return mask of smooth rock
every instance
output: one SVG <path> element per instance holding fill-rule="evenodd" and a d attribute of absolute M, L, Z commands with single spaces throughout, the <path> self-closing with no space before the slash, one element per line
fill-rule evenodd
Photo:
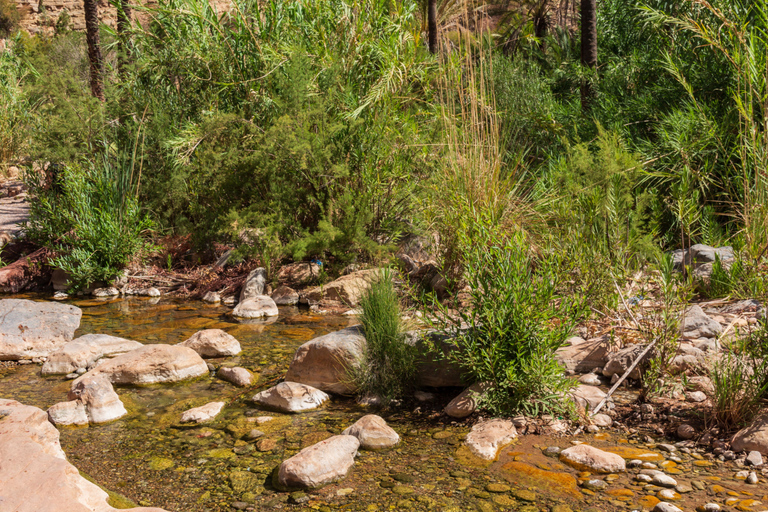
<path fill-rule="evenodd" d="M 680 438 L 685 440 L 692 439 L 695 435 L 695 428 L 688 424 L 681 424 L 677 430 L 677 434 Z"/>
<path fill-rule="evenodd" d="M 82 313 L 80 309 L 70 305 L 53 302 L 36 302 L 24 299 L 1 299 L 0 304 L 0 351 L 0 360 L 28 360 L 34 358 L 47 357 L 73 339 L 74 332 L 79 326 Z"/>
<path fill-rule="evenodd" d="M 700 391 L 692 391 L 686 393 L 686 399 L 691 402 L 698 403 L 706 401 L 707 396 L 704 392 Z"/>
<path fill-rule="evenodd" d="M 358 364 L 362 356 L 366 343 L 361 326 L 358 325 L 315 338 L 305 343 L 298 348 L 291 362 L 285 377 L 286 381 L 302 383 L 329 392 L 340 394 L 352 394 L 356 389 L 354 385 L 350 380 L 348 369 Z"/>
<path fill-rule="evenodd" d="M 666 474 L 662 473 L 656 473 L 652 478 L 652 483 L 661 487 L 669 488 L 673 488 L 678 485 L 676 480 L 670 476 Z"/>
<path fill-rule="evenodd" d="M 282 306 L 295 305 L 299 303 L 299 294 L 293 289 L 287 286 L 279 286 L 271 295 L 271 297 L 278 306 Z"/>
<path fill-rule="evenodd" d="M 252 400 L 260 405 L 277 410 L 281 412 L 287 412 L 291 413 L 314 409 L 329 399 L 328 395 L 322 391 L 313 387 L 303 384 L 285 381 L 273 387 L 263 391 L 253 396 Z"/>
<path fill-rule="evenodd" d="M 589 373 L 582 376 L 578 379 L 578 382 L 585 385 L 594 386 L 600 386 L 602 383 L 599 376 L 594 373 Z"/>
<path fill-rule="evenodd" d="M 470 432 L 466 437 L 465 444 L 473 454 L 482 459 L 489 460 L 494 460 L 497 456 L 500 449 L 514 440 L 518 436 L 513 422 L 509 420 L 495 419 L 482 422 L 475 424 Z"/>
<path fill-rule="evenodd" d="M 278 488 L 291 489 L 315 489 L 340 480 L 346 477 L 354 465 L 354 459 L 360 444 L 356 437 L 345 435 L 337 435 L 304 449 L 281 464 L 276 476 L 276 483 Z"/>
<path fill-rule="evenodd" d="M 614 473 L 626 471 L 625 461 L 621 456 L 598 449 L 586 444 L 581 444 L 563 450 L 560 454 L 560 460 L 576 469 L 598 473 Z"/>
<path fill-rule="evenodd" d="M 76 401 L 60 402 L 50 407 L 47 412 L 49 420 L 55 425 L 88 425 L 89 421 L 87 416 L 85 407 L 81 401 L 77 400 Z M 2 500 L 0 500 L 0 505 L 2 505 Z"/>
<path fill-rule="evenodd" d="M 86 376 L 99 374 L 104 375 L 114 384 L 139 385 L 176 382 L 208 374 L 208 367 L 204 360 L 191 348 L 172 345 L 157 344 L 155 345 L 145 345 L 137 349 L 101 363 L 95 368 L 78 379 L 75 383 Z"/>
<path fill-rule="evenodd" d="M 201 357 L 208 358 L 233 356 L 241 353 L 241 346 L 237 339 L 224 331 L 219 329 L 206 329 L 197 332 L 185 341 L 178 344 L 178 346 L 188 347 L 196 351 Z"/>
<path fill-rule="evenodd" d="M 221 367 L 217 373 L 217 377 L 218 377 L 239 387 L 251 386 L 253 379 L 253 374 L 247 369 L 240 367 Z"/>
<path fill-rule="evenodd" d="M 215 418 L 221 411 L 225 404 L 225 402 L 212 402 L 202 406 L 190 409 L 183 413 L 180 420 L 182 423 L 191 422 L 201 423 Z"/>
<path fill-rule="evenodd" d="M 344 435 L 350 435 L 356 437 L 360 442 L 360 448 L 368 450 L 378 450 L 392 447 L 398 444 L 400 439 L 398 434 L 390 427 L 387 424 L 384 419 L 376 415 L 369 414 L 364 416 L 341 433 Z"/>
<path fill-rule="evenodd" d="M 475 383 L 457 396 L 448 403 L 443 411 L 449 416 L 456 418 L 464 418 L 474 413 L 477 408 L 478 404 L 482 397 L 490 388 L 490 383 Z"/>
<path fill-rule="evenodd" d="M 238 303 L 232 313 L 232 316 L 249 319 L 254 319 L 268 317 L 274 317 L 279 315 L 279 311 L 276 304 L 271 297 L 264 295 L 259 295 L 247 299 Z"/>
<path fill-rule="evenodd" d="M 86 369 L 93 366 L 95 362 L 103 357 L 111 357 L 131 351 L 143 346 L 141 343 L 126 339 L 103 334 L 87 334 L 71 341 L 50 355 L 42 368 L 41 373 L 46 375 L 74 373 L 81 369 Z"/>
<path fill-rule="evenodd" d="M 80 401 L 84 404 L 89 421 L 96 424 L 108 422 L 123 416 L 128 413 L 107 377 L 101 374 L 86 374 L 73 381 L 68 396 L 70 400 Z"/>
<path fill-rule="evenodd" d="M 249 273 L 241 289 L 239 300 L 240 302 L 244 302 L 245 300 L 264 295 L 266 287 L 266 282 L 267 274 L 266 269 L 259 267 Z"/>
<path fill-rule="evenodd" d="M 758 483 L 759 481 L 757 476 L 755 472 L 751 471 L 745 480 L 746 483 L 749 484 L 753 485 Z"/>
<path fill-rule="evenodd" d="M 768 455 L 768 413 L 764 413 L 753 421 L 751 425 L 737 432 L 734 436 L 731 442 L 731 447 L 735 452 L 746 451 L 757 451 L 764 455 Z"/>
<path fill-rule="evenodd" d="M 697 305 L 691 305 L 686 311 L 681 324 L 681 331 L 684 337 L 693 339 L 700 338 L 710 338 L 717 337 L 722 331 L 722 326 L 716 321 L 712 319 Z"/>

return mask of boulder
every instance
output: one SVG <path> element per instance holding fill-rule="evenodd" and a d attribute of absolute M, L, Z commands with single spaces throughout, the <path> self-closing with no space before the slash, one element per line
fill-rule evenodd
<path fill-rule="evenodd" d="M 204 360 L 191 348 L 174 345 L 153 344 L 144 346 L 106 361 L 73 382 L 73 388 L 82 379 L 90 375 L 105 375 L 112 384 L 134 385 L 141 385 L 176 382 L 208 374 L 208 367 Z"/>
<path fill-rule="evenodd" d="M 80 402 L 84 405 L 89 422 L 97 424 L 111 421 L 124 416 L 127 412 L 123 404 L 106 376 L 101 374 L 92 374 L 88 373 L 74 381 L 68 394 L 69 400 Z"/>
<path fill-rule="evenodd" d="M 191 422 L 201 423 L 215 418 L 226 404 L 223 402 L 212 402 L 202 406 L 190 409 L 183 413 L 180 420 L 182 423 Z"/>
<path fill-rule="evenodd" d="M 129 352 L 143 346 L 141 343 L 126 339 L 103 334 L 87 334 L 71 341 L 50 355 L 48 359 L 44 364 L 41 371 L 42 375 L 67 374 L 91 367 L 102 357 L 110 357 Z"/>
<path fill-rule="evenodd" d="M 219 378 L 240 387 L 251 386 L 253 379 L 253 374 L 247 369 L 240 367 L 223 367 L 218 370 L 217 375 Z"/>
<path fill-rule="evenodd" d="M 316 263 L 306 262 L 298 262 L 282 266 L 279 270 L 277 276 L 279 282 L 291 286 L 306 286 L 317 282 L 320 274 L 321 266 Z"/>
<path fill-rule="evenodd" d="M 712 319 L 697 305 L 693 305 L 686 309 L 681 325 L 681 331 L 684 337 L 692 339 L 703 338 L 710 338 L 717 337 L 722 331 L 722 326 L 716 321 Z"/>
<path fill-rule="evenodd" d="M 259 295 L 254 297 L 248 298 L 238 303 L 234 309 L 232 315 L 239 318 L 254 319 L 268 317 L 275 317 L 279 315 L 279 311 L 275 303 L 272 298 L 266 295 Z"/>
<path fill-rule="evenodd" d="M 84 404 L 78 400 L 73 401 L 63 402 L 55 404 L 49 408 L 47 412 L 49 420 L 55 425 L 75 425 L 80 426 L 89 424 L 89 422 Z"/>
<path fill-rule="evenodd" d="M 241 353 L 241 347 L 237 339 L 220 329 L 206 329 L 197 332 L 188 339 L 178 344 L 179 346 L 188 347 L 192 349 L 204 358 L 233 356 Z"/>
<path fill-rule="evenodd" d="M 267 271 L 263 268 L 259 267 L 249 273 L 241 289 L 239 298 L 239 302 L 243 302 L 248 299 L 264 295 L 266 288 Z"/>
<path fill-rule="evenodd" d="M 518 436 L 513 422 L 509 420 L 495 419 L 475 424 L 467 436 L 465 442 L 470 451 L 476 456 L 485 460 L 495 460 L 500 449 L 514 440 Z"/>
<path fill-rule="evenodd" d="M 313 387 L 303 384 L 286 381 L 261 392 L 253 396 L 252 400 L 259 405 L 282 412 L 291 413 L 314 409 L 329 399 L 328 395 L 322 391 Z"/>
<path fill-rule="evenodd" d="M 75 331 L 79 326 L 82 313 L 78 307 L 54 302 L 36 302 L 24 299 L 2 299 L 0 303 L 0 349 L 0 360 L 19 360 L 46 357 L 72 340 Z"/>
<path fill-rule="evenodd" d="M 646 346 L 636 344 L 628 346 L 610 354 L 606 363 L 602 370 L 603 376 L 611 378 L 615 375 L 622 376 L 640 355 Z M 650 357 L 650 352 L 644 356 L 644 360 L 635 367 L 628 377 L 636 381 L 641 379 L 641 368 Z"/>
<path fill-rule="evenodd" d="M 348 369 L 358 364 L 365 347 L 365 339 L 362 332 L 362 326 L 358 325 L 315 338 L 301 345 L 297 350 L 285 376 L 286 381 L 295 382 L 309 385 L 324 391 L 340 394 L 352 394 L 356 389 L 348 374 Z"/>
<path fill-rule="evenodd" d="M 564 346 L 557 349 L 555 356 L 559 363 L 569 371 L 573 373 L 590 373 L 596 368 L 603 368 L 606 364 L 608 360 L 610 344 L 610 340 L 608 335 L 588 340 L 576 337 L 569 339 L 570 345 Z"/>
<path fill-rule="evenodd" d="M 280 286 L 271 294 L 271 298 L 273 299 L 276 305 L 280 306 L 291 305 L 295 305 L 299 303 L 299 294 L 293 289 L 287 286 Z"/>
<path fill-rule="evenodd" d="M 625 462 L 623 458 L 616 454 L 603 451 L 586 444 L 580 444 L 561 451 L 559 457 L 562 462 L 571 466 L 578 470 L 599 473 L 613 473 L 622 472 L 626 470 Z"/>
<path fill-rule="evenodd" d="M 361 449 L 372 450 L 378 450 L 392 447 L 398 444 L 400 439 L 399 436 L 380 416 L 370 414 L 364 416 L 341 433 L 345 435 L 355 436 L 359 440 Z"/>
<path fill-rule="evenodd" d="M 0 477 L 0 510 L 19 512 L 110 512 L 117 510 L 106 503 L 109 497 L 107 493 L 81 476 L 77 469 L 67 461 L 59 443 L 59 432 L 49 421 L 48 416 L 44 411 L 12 400 L 0 399 Z M 166 512 L 158 508 L 131 508 L 135 512 Z"/>
<path fill-rule="evenodd" d="M 352 307 L 357 306 L 366 290 L 370 287 L 371 282 L 381 275 L 380 269 L 370 269 L 355 272 L 341 277 L 333 281 L 322 286 L 315 287 L 305 291 L 300 297 L 300 302 L 304 304 L 316 304 L 322 301 L 331 301 Z"/>
<path fill-rule="evenodd" d="M 594 386 L 580 384 L 570 393 L 575 403 L 579 409 L 585 409 L 594 410 L 607 395 L 606 393 L 599 388 Z"/>
<path fill-rule="evenodd" d="M 474 413 L 482 396 L 490 387 L 490 383 L 475 383 L 457 396 L 444 408 L 444 412 L 449 416 L 456 418 L 464 418 Z"/>
<path fill-rule="evenodd" d="M 360 443 L 356 437 L 348 435 L 337 435 L 302 450 L 297 454 L 283 462 L 279 467 L 276 478 L 276 487 L 286 489 L 315 489 L 343 479 L 347 476 L 354 464 L 354 460 Z"/>
<path fill-rule="evenodd" d="M 764 413 L 754 420 L 751 425 L 737 432 L 734 436 L 731 442 L 731 447 L 734 452 L 748 451 L 755 451 L 759 452 L 763 455 L 768 455 L 768 413 Z"/>

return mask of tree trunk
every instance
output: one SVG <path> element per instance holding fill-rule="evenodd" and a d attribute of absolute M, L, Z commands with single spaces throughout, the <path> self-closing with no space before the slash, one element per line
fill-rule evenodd
<path fill-rule="evenodd" d="M 542 0 L 535 12 L 533 17 L 534 33 L 535 36 L 538 41 L 538 48 L 543 51 L 545 48 L 545 44 L 544 40 L 547 34 L 548 24 L 547 16 L 549 11 L 549 0 Z"/>
<path fill-rule="evenodd" d="M 436 4 L 437 0 L 428 0 L 428 45 L 430 53 L 436 54 L 438 50 L 437 27 L 437 6 Z"/>
<path fill-rule="evenodd" d="M 597 64 L 597 38 L 596 15 L 596 0 L 581 0 L 581 61 L 582 65 L 591 69 L 595 68 Z M 581 89 L 582 110 L 588 112 L 593 95 L 593 91 L 589 80 L 584 80 Z"/>
<path fill-rule="evenodd" d="M 99 24 L 97 0 L 84 0 L 84 10 L 86 25 L 86 35 L 88 47 L 88 52 L 90 68 L 90 83 L 92 94 L 100 100 L 104 101 L 103 79 L 103 62 L 100 49 L 99 34 Z"/>
<path fill-rule="evenodd" d="M 117 24 L 118 40 L 119 44 L 118 49 L 118 71 L 122 76 L 125 72 L 129 59 L 128 36 L 127 34 L 130 27 L 131 10 L 129 5 L 128 0 L 121 0 L 119 4 L 117 15 Z"/>

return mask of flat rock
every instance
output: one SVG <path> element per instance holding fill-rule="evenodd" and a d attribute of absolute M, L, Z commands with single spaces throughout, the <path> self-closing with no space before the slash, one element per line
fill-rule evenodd
<path fill-rule="evenodd" d="M 72 340 L 75 331 L 79 326 L 82 313 L 80 309 L 70 305 L 53 302 L 36 302 L 24 299 L 1 299 L 0 305 L 0 360 L 19 360 L 46 357 Z"/>
<path fill-rule="evenodd" d="M 295 305 L 299 303 L 299 294 L 293 289 L 287 286 L 279 286 L 271 295 L 271 297 L 278 306 Z"/>
<path fill-rule="evenodd" d="M 579 470 L 597 473 L 613 473 L 622 472 L 626 470 L 625 460 L 617 454 L 606 452 L 586 444 L 581 444 L 561 451 L 560 456 L 561 461 Z"/>
<path fill-rule="evenodd" d="M 681 326 L 681 331 L 684 337 L 693 339 L 700 338 L 710 338 L 717 337 L 722 331 L 722 326 L 716 321 L 711 318 L 697 305 L 693 305 L 686 309 Z"/>
<path fill-rule="evenodd" d="M 96 424 L 108 422 L 124 416 L 127 412 L 123 404 L 106 375 L 100 374 L 86 374 L 74 381 L 68 394 L 68 398 L 73 401 L 78 401 L 83 404 L 89 421 Z"/>
<path fill-rule="evenodd" d="M 233 384 L 239 387 L 243 387 L 251 385 L 253 381 L 253 374 L 247 369 L 240 367 L 221 367 L 217 373 L 217 377 Z"/>
<path fill-rule="evenodd" d="M 465 443 L 471 452 L 478 457 L 485 460 L 494 460 L 497 456 L 500 449 L 514 440 L 518 436 L 513 422 L 509 420 L 495 419 L 475 424 L 466 438 Z"/>
<path fill-rule="evenodd" d="M 364 350 L 366 341 L 363 335 L 361 326 L 354 326 L 315 338 L 301 345 L 297 350 L 285 376 L 286 381 L 301 383 L 329 392 L 340 394 L 352 394 L 356 389 L 348 374 L 348 369 L 358 364 Z"/>
<path fill-rule="evenodd" d="M 93 366 L 95 362 L 103 357 L 111 357 L 131 351 L 143 346 L 140 342 L 103 334 L 86 334 L 67 343 L 49 356 L 41 371 L 42 375 L 66 374 L 73 373 L 80 369 L 86 369 Z"/>
<path fill-rule="evenodd" d="M 47 412 L 49 420 L 55 425 L 73 425 L 80 426 L 89 424 L 89 422 L 84 404 L 78 400 L 73 401 L 61 402 L 50 407 Z M 2 504 L 1 499 L 0 504 Z"/>
<path fill-rule="evenodd" d="M 232 315 L 239 318 L 254 319 L 268 317 L 275 317 L 279 315 L 279 311 L 275 303 L 272 298 L 266 295 L 256 295 L 258 296 L 248 298 L 237 305 L 233 310 Z"/>
<path fill-rule="evenodd" d="M 344 479 L 353 467 L 356 454 L 360 444 L 358 438 L 350 435 L 337 435 L 301 450 L 299 453 L 288 459 L 281 464 L 277 473 L 276 482 L 278 488 L 291 489 L 315 489 L 334 482 Z"/>
<path fill-rule="evenodd" d="M 322 300 L 327 301 L 332 301 L 352 307 L 357 306 L 366 290 L 370 287 L 371 282 L 381 273 L 381 269 L 370 269 L 350 273 L 322 286 L 315 287 L 305 291 L 300 298 L 300 302 L 304 304 L 316 304 Z"/>
<path fill-rule="evenodd" d="M 475 383 L 457 396 L 446 405 L 444 412 L 449 416 L 456 418 L 464 418 L 474 413 L 478 406 L 478 403 L 485 392 L 490 388 L 490 384 L 486 383 Z"/>
<path fill-rule="evenodd" d="M 603 368 L 608 360 L 610 341 L 607 336 L 603 336 L 587 340 L 578 337 L 570 338 L 571 344 L 557 349 L 555 356 L 558 361 L 562 365 L 569 371 L 576 373 L 591 373 L 595 367 Z"/>
<path fill-rule="evenodd" d="M 392 447 L 398 444 L 400 439 L 398 434 L 390 427 L 389 427 L 384 419 L 376 415 L 369 414 L 364 416 L 341 433 L 345 435 L 355 436 L 360 442 L 360 448 L 368 450 L 378 450 Z"/>
<path fill-rule="evenodd" d="M 188 347 L 196 351 L 200 356 L 205 358 L 234 356 L 241 352 L 241 346 L 237 339 L 231 335 L 220 329 L 206 329 L 197 332 L 185 341 L 178 344 L 179 346 Z"/>
<path fill-rule="evenodd" d="M 0 509 L 16 512 L 111 512 L 116 510 L 107 504 L 108 494 L 96 485 L 83 478 L 75 467 L 67 461 L 59 443 L 59 431 L 48 421 L 48 415 L 42 410 L 11 400 L 0 399 L 0 482 Z M 133 512 L 166 512 L 158 508 L 132 508 Z"/>
<path fill-rule="evenodd" d="M 755 451 L 759 452 L 763 455 L 768 455 L 768 413 L 764 413 L 754 420 L 751 425 L 737 432 L 734 436 L 731 442 L 731 447 L 734 452 L 746 451 Z"/>
<path fill-rule="evenodd" d="M 175 345 L 153 344 L 142 347 L 104 362 L 75 381 L 76 383 L 87 375 L 104 374 L 112 384 L 135 385 L 143 385 L 159 383 L 170 383 L 198 377 L 208 373 L 208 367 L 204 360 L 191 348 Z"/>
<path fill-rule="evenodd" d="M 241 289 L 239 300 L 241 302 L 251 298 L 264 295 L 266 287 L 266 282 L 267 274 L 266 269 L 259 267 L 249 273 Z"/>
<path fill-rule="evenodd" d="M 211 402 L 202 406 L 190 409 L 183 413 L 180 420 L 182 423 L 191 422 L 201 423 L 215 418 L 221 411 L 225 404 L 225 402 Z"/>
<path fill-rule="evenodd" d="M 253 396 L 252 400 L 258 404 L 278 411 L 291 413 L 314 409 L 318 407 L 330 398 L 327 394 L 320 390 L 308 385 L 292 382 L 285 381 L 278 384 Z"/>

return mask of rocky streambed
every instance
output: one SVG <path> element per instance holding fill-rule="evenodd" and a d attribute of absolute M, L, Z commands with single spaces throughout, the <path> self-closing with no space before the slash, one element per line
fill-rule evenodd
<path fill-rule="evenodd" d="M 719 458 L 716 444 L 697 445 L 697 440 L 664 439 L 649 426 L 599 428 L 573 437 L 573 429 L 556 419 L 535 422 L 517 417 L 498 427 L 475 414 L 461 420 L 445 415 L 444 408 L 463 389 L 426 387 L 393 410 L 379 411 L 333 393 L 321 406 L 295 414 L 281 413 L 253 401 L 254 395 L 279 383 L 299 347 L 308 340 L 357 324 L 355 317 L 315 315 L 293 307 L 281 307 L 279 317 L 246 324 L 231 319 L 228 306 L 153 298 L 68 300 L 83 312 L 75 336 L 105 334 L 145 344 L 177 345 L 204 329 L 220 329 L 235 338 L 242 349 L 238 354 L 204 359 L 210 372 L 183 382 L 124 387 L 112 381 L 126 412 L 117 419 L 88 426 L 58 426 L 60 442 L 69 462 L 111 494 L 110 504 L 119 508 L 138 505 L 174 511 L 287 510 L 511 510 L 534 511 L 666 509 L 662 501 L 685 511 L 707 506 L 707 510 L 768 510 L 768 476 L 742 454 Z M 304 449 L 325 441 L 345 450 L 350 443 L 333 441 L 363 416 L 378 413 L 400 440 L 394 446 L 373 450 L 359 448 L 347 477 L 314 490 L 280 490 L 280 465 Z M 0 397 L 45 410 L 67 400 L 77 374 L 42 376 L 42 358 L 33 363 L 6 362 L 0 368 Z M 228 366 L 248 371 L 252 382 L 241 387 L 219 377 Z M 217 413 L 209 420 L 181 422 L 185 411 L 217 402 L 224 403 L 196 413 Z M 619 408 L 633 400 L 632 394 L 620 393 L 616 398 Z"/>

